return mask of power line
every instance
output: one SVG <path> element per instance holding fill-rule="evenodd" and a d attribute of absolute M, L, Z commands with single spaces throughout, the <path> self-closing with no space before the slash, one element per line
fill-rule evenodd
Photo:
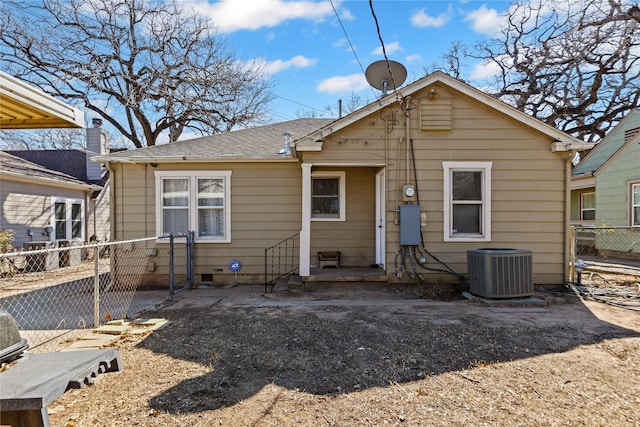
<path fill-rule="evenodd" d="M 370 8 L 376 27 L 377 34 L 380 41 L 384 58 L 386 62 L 393 86 L 394 92 L 396 95 L 396 97 L 399 97 L 397 90 L 397 86 L 395 82 L 394 77 L 388 57 L 386 51 L 385 45 L 382 37 L 380 28 L 379 24 L 373 5 L 373 1 L 369 0 L 369 4 Z"/>
<path fill-rule="evenodd" d="M 330 3 L 338 21 L 349 44 L 351 50 L 363 74 L 366 79 L 366 73 L 357 55 L 354 47 L 341 20 L 341 19 L 333 3 L 333 0 L 330 0 Z M 371 90 L 375 98 L 377 98 L 376 94 L 370 86 L 370 90 Z"/>
<path fill-rule="evenodd" d="M 279 95 L 274 95 L 274 97 L 276 97 L 286 101 L 289 102 L 296 104 L 309 109 L 314 110 L 321 112 L 326 112 L 325 110 L 314 107 L 295 101 L 284 97 Z"/>

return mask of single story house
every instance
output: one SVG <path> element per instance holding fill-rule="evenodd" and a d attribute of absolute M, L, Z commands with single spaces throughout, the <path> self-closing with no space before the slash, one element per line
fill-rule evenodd
<path fill-rule="evenodd" d="M 321 272 L 323 254 L 334 260 L 339 251 L 339 268 L 374 267 L 390 282 L 423 280 L 430 283 L 456 282 L 467 270 L 467 250 L 483 248 L 513 248 L 531 251 L 535 285 L 560 285 L 568 278 L 569 254 L 568 248 L 570 172 L 574 151 L 592 147 L 443 73 L 436 72 L 399 89 L 340 119 L 300 119 L 163 145 L 142 148 L 93 158 L 107 165 L 111 179 L 112 239 L 121 240 L 195 231 L 195 282 L 233 283 L 263 283 L 265 279 L 265 249 L 294 238 L 296 271 L 304 281 Z M 147 283 L 166 283 L 166 271 L 148 272 Z"/>
<path fill-rule="evenodd" d="M 58 241 L 86 241 L 87 207 L 88 201 L 93 193 L 100 190 L 99 186 L 87 183 L 74 177 L 42 166 L 0 150 L 0 230 L 13 230 L 15 234 L 13 245 L 18 248 L 32 248 L 47 247 Z"/>
<path fill-rule="evenodd" d="M 636 109 L 630 112 L 611 132 L 588 153 L 572 171 L 571 196 L 571 219 L 574 224 L 597 226 L 640 226 L 640 110 Z"/>
<path fill-rule="evenodd" d="M 615 227 L 640 227 L 640 110 L 634 109 L 601 141 L 589 152 L 573 170 L 571 176 L 571 223 L 578 226 Z M 614 251 L 620 253 L 640 253 L 640 238 L 628 236 L 629 238 L 609 239 L 597 242 L 597 249 L 601 251 Z"/>
<path fill-rule="evenodd" d="M 93 119 L 93 127 L 86 129 L 86 150 L 75 149 L 53 150 L 6 150 L 7 154 L 18 157 L 51 171 L 72 177 L 77 180 L 90 186 L 91 190 L 86 196 L 82 204 L 83 218 L 79 227 L 84 231 L 73 237 L 65 233 L 58 232 L 50 237 L 55 240 L 65 240 L 69 239 L 85 241 L 107 241 L 110 236 L 110 190 L 107 170 L 89 159 L 95 155 L 104 154 L 108 151 L 106 134 L 101 127 L 100 119 Z M 22 232 L 17 234 L 18 239 L 24 237 Z M 51 221 L 55 221 L 53 215 Z"/>

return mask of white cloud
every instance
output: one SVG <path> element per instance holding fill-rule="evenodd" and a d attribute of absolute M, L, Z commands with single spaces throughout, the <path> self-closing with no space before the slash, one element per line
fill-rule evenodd
<path fill-rule="evenodd" d="M 496 61 L 490 60 L 492 61 L 486 60 L 482 62 L 475 65 L 470 74 L 471 80 L 481 80 L 493 77 L 500 75 L 502 71 L 500 67 L 497 63 L 501 63 L 508 67 L 513 66 L 513 59 L 506 55 L 495 57 Z"/>
<path fill-rule="evenodd" d="M 355 18 L 351 12 L 351 11 L 345 8 L 341 8 L 339 13 L 342 21 L 353 21 L 356 19 Z M 338 6 L 340 2 L 334 2 L 334 6 L 335 4 L 337 9 Z"/>
<path fill-rule="evenodd" d="M 284 61 L 279 59 L 274 61 L 270 61 L 265 63 L 264 70 L 269 74 L 274 74 L 281 71 L 291 68 L 304 68 L 311 67 L 317 64 L 319 58 L 308 58 L 301 55 L 297 55 L 288 60 Z"/>
<path fill-rule="evenodd" d="M 422 62 L 423 60 L 422 56 L 419 54 L 413 54 L 411 55 L 407 55 L 405 58 L 406 63 L 409 63 Z"/>
<path fill-rule="evenodd" d="M 426 13 L 424 8 L 416 12 L 411 18 L 411 22 L 414 27 L 423 28 L 431 27 L 432 28 L 439 28 L 445 25 L 451 19 L 452 9 L 451 5 L 447 11 L 441 14 L 436 17 L 434 17 Z"/>
<path fill-rule="evenodd" d="M 363 74 L 354 74 L 346 76 L 336 76 L 324 80 L 319 83 L 316 89 L 321 93 L 334 94 L 350 93 L 359 91 L 369 86 Z"/>
<path fill-rule="evenodd" d="M 256 58 L 249 61 L 245 61 L 242 65 L 248 69 L 259 69 L 263 71 L 267 74 L 272 75 L 284 70 L 292 68 L 305 68 L 314 66 L 318 63 L 318 58 L 308 58 L 302 55 L 298 55 L 286 60 L 279 59 L 272 61 L 267 61 L 263 58 Z"/>
<path fill-rule="evenodd" d="M 304 0 L 295 1 L 273 0 L 255 0 L 238 2 L 237 0 L 221 0 L 211 4 L 206 0 L 193 0 L 188 4 L 199 13 L 211 19 L 222 33 L 227 33 L 239 30 L 254 30 L 264 27 L 273 27 L 287 20 L 300 19 L 315 21 L 321 21 L 334 13 L 330 1 L 324 1 L 320 2 Z M 341 1 L 334 1 L 334 5 L 338 6 Z M 349 16 L 349 11 L 342 11 Z"/>
<path fill-rule="evenodd" d="M 498 34 L 503 24 L 504 17 L 495 9 L 487 8 L 484 4 L 480 8 L 471 12 L 465 16 L 464 21 L 472 23 L 472 28 L 477 32 L 484 35 L 493 36 Z"/>
<path fill-rule="evenodd" d="M 483 80 L 489 77 L 496 76 L 499 72 L 499 68 L 496 63 L 492 61 L 487 63 L 486 61 L 478 64 L 474 67 L 470 73 L 470 80 Z"/>
<path fill-rule="evenodd" d="M 343 38 L 343 39 L 336 40 L 336 41 L 332 43 L 332 47 L 336 48 L 344 46 L 347 44 L 347 40 Z"/>
<path fill-rule="evenodd" d="M 385 50 L 387 54 L 391 54 L 398 51 L 401 51 L 402 49 L 399 43 L 400 42 L 393 42 L 385 45 Z M 382 46 L 380 46 L 372 51 L 371 54 L 376 55 L 382 55 L 383 53 Z"/>

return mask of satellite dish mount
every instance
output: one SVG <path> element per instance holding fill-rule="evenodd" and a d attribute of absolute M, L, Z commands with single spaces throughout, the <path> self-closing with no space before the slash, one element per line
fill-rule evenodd
<path fill-rule="evenodd" d="M 367 82 L 373 87 L 381 91 L 384 97 L 389 89 L 395 90 L 405 82 L 407 75 L 407 71 L 405 67 L 398 62 L 390 60 L 381 60 L 373 63 L 368 66 L 365 72 Z"/>

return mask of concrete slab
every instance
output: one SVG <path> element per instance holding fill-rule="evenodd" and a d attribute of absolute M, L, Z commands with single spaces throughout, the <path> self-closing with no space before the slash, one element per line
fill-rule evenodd
<path fill-rule="evenodd" d="M 115 341 L 119 339 L 118 335 L 107 334 L 93 333 L 88 334 L 80 336 L 77 340 L 67 346 L 67 348 L 60 351 L 65 351 L 83 349 L 96 348 L 96 349 L 112 347 Z"/>
<path fill-rule="evenodd" d="M 107 324 L 93 330 L 99 333 L 111 334 L 118 335 L 123 335 L 127 333 L 127 332 L 131 330 L 131 326 L 127 325 L 113 325 Z"/>
<path fill-rule="evenodd" d="M 536 297 L 513 298 L 495 299 L 485 298 L 477 296 L 465 291 L 461 293 L 465 298 L 481 302 L 487 305 L 494 306 L 510 306 L 517 305 L 521 306 L 525 305 L 534 306 L 545 306 L 546 302 L 544 299 Z"/>

